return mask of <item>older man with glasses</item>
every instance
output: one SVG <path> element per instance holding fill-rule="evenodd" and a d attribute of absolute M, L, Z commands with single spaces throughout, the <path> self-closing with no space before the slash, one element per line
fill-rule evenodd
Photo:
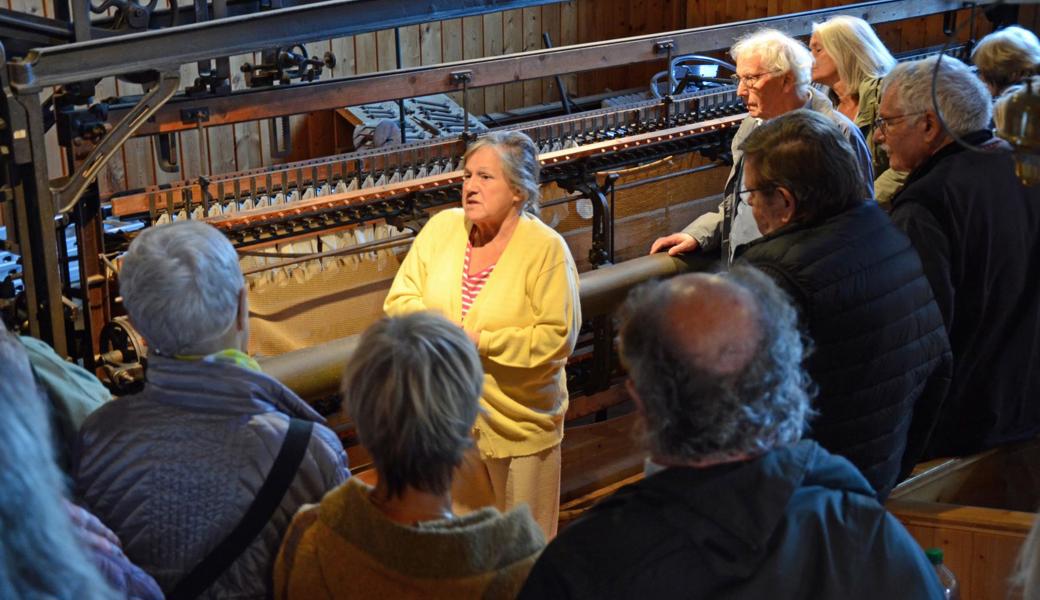
<path fill-rule="evenodd" d="M 811 424 L 809 436 L 857 466 L 882 499 L 920 458 L 948 387 L 952 360 L 940 313 L 914 247 L 876 203 L 862 198 L 852 150 L 831 120 L 811 111 L 795 110 L 757 128 L 743 145 L 748 203 L 763 237 L 737 250 L 737 258 L 760 268 L 789 293 L 799 313 L 800 325 L 816 347 L 804 363 L 818 390 L 813 406 L 820 414 Z"/>
<path fill-rule="evenodd" d="M 964 63 L 946 57 L 937 70 L 936 58 L 897 66 L 883 82 L 876 139 L 888 149 L 892 167 L 910 172 L 905 188 L 892 199 L 892 218 L 908 235 L 919 253 L 948 331 L 954 358 L 954 373 L 950 391 L 927 453 L 931 456 L 972 454 L 995 446 L 1035 437 L 1040 431 L 1040 241 L 1040 188 L 1024 187 L 1016 177 L 1014 160 L 1007 144 L 994 136 L 990 128 L 992 106 L 989 91 Z"/>
<path fill-rule="evenodd" d="M 810 87 L 813 58 L 804 44 L 776 30 L 763 29 L 737 41 L 731 50 L 736 66 L 735 82 L 739 96 L 745 101 L 749 116 L 741 124 L 732 142 L 733 165 L 724 189 L 723 200 L 718 210 L 701 216 L 681 232 L 658 238 L 651 247 L 650 253 L 666 250 L 671 255 L 699 250 L 710 251 L 722 248 L 722 261 L 729 264 L 736 248 L 762 236 L 747 206 L 747 198 L 737 192 L 743 185 L 743 156 L 740 147 L 755 128 L 762 123 L 794 110 L 805 108 L 819 112 L 835 123 L 854 149 L 863 186 L 862 197 L 872 197 L 874 177 L 870 152 L 861 132 L 849 119 L 837 111 L 828 98 Z"/>

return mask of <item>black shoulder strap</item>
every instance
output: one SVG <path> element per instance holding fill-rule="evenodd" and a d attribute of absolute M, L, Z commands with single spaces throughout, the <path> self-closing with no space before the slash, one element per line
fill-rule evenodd
<path fill-rule="evenodd" d="M 177 584 L 171 594 L 167 595 L 168 600 L 192 600 L 211 586 L 258 536 L 276 510 L 293 480 L 308 446 L 313 426 L 311 421 L 293 418 L 270 472 L 243 518 L 231 532 Z"/>

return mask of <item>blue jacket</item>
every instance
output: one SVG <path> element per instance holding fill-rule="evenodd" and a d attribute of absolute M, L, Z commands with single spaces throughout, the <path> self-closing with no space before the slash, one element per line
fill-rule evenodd
<path fill-rule="evenodd" d="M 238 524 L 264 481 L 287 433 L 290 416 L 321 422 L 321 417 L 290 390 L 264 374 L 222 362 L 180 361 L 153 355 L 149 357 L 144 391 L 107 403 L 93 413 L 82 426 L 75 487 L 84 504 L 120 537 L 126 555 L 156 579 L 166 593 Z M 344 449 L 334 433 L 322 425 L 315 425 L 306 454 L 294 480 L 267 527 L 203 597 L 208 598 L 264 598 L 269 596 L 271 572 L 281 539 L 294 513 L 303 503 L 314 503 L 349 476 Z"/>
<path fill-rule="evenodd" d="M 776 449 L 753 460 L 701 469 L 670 468 L 622 489 L 589 511 L 550 543 L 534 567 L 519 598 L 700 598 L 716 600 L 759 598 L 771 599 L 869 599 L 888 598 L 939 599 L 943 597 L 936 575 L 923 552 L 898 521 L 877 502 L 871 487 L 848 461 L 828 453 L 814 442 L 805 440 L 793 446 Z"/>

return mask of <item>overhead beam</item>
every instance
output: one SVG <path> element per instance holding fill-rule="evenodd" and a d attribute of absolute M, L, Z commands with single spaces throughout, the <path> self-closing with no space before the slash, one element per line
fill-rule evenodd
<path fill-rule="evenodd" d="M 414 25 L 428 22 L 556 3 L 560 0 L 327 0 L 321 2 L 103 39 L 32 50 L 22 59 L 13 61 L 9 66 L 12 87 L 20 94 L 34 93 L 46 87 L 149 70 L 163 70 L 192 62 L 249 53 L 269 48 L 350 36 L 377 30 Z"/>
<path fill-rule="evenodd" d="M 222 125 L 315 111 L 343 104 L 348 97 L 351 105 L 461 90 L 461 85 L 453 81 L 452 73 L 470 71 L 470 88 L 488 86 L 664 59 L 660 42 L 671 42 L 673 55 L 709 52 L 729 48 L 736 38 L 763 27 L 773 27 L 794 36 L 810 34 L 813 23 L 837 15 L 857 16 L 872 23 L 882 23 L 919 17 L 964 8 L 965 3 L 958 0 L 878 0 L 863 3 L 755 20 L 505 55 L 288 86 L 239 91 L 222 97 L 200 98 L 177 97 L 157 113 L 154 120 L 138 129 L 138 135 L 173 132 L 197 127 L 196 122 L 182 122 L 181 115 L 205 109 L 210 117 L 204 126 Z M 114 106 L 110 114 L 117 120 L 127 109 Z"/>

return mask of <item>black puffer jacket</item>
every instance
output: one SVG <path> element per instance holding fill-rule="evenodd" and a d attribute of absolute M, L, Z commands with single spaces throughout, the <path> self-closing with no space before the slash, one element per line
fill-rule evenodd
<path fill-rule="evenodd" d="M 942 318 L 914 247 L 874 202 L 865 202 L 815 225 L 795 224 L 776 231 L 738 250 L 740 257 L 774 278 L 791 296 L 799 310 L 800 321 L 815 345 L 805 367 L 820 389 L 814 405 L 820 414 L 811 422 L 809 435 L 830 451 L 846 457 L 860 469 L 882 499 L 921 456 L 948 388 L 952 358 Z"/>

